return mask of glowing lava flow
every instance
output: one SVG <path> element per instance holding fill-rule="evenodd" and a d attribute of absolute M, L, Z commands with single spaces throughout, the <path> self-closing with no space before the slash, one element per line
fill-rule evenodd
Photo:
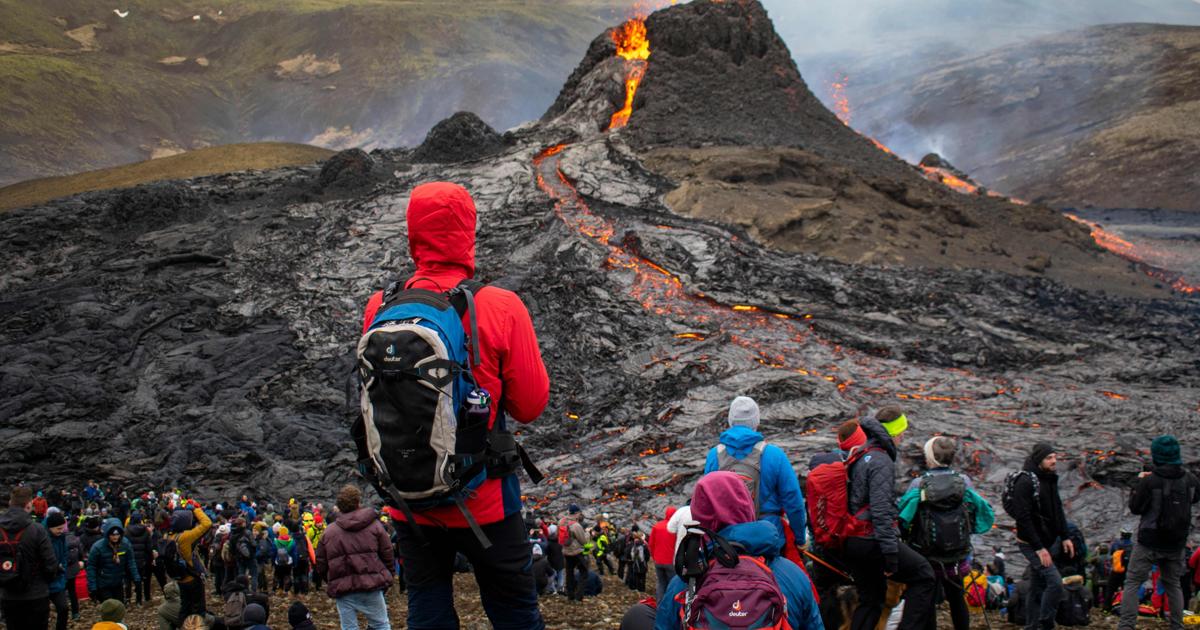
<path fill-rule="evenodd" d="M 977 194 L 979 189 L 978 186 L 972 184 L 952 174 L 948 171 L 942 168 L 920 165 L 918 165 L 925 175 L 927 179 L 944 185 L 964 194 Z"/>
<path fill-rule="evenodd" d="M 833 110 L 835 114 L 843 124 L 850 128 L 851 124 L 851 110 L 848 97 L 845 92 L 849 80 L 848 76 L 843 76 L 839 79 L 835 79 L 831 84 L 831 97 L 833 101 Z"/>
<path fill-rule="evenodd" d="M 644 77 L 650 52 L 650 45 L 647 34 L 644 18 L 636 17 L 627 21 L 612 32 L 612 38 L 617 47 L 617 55 L 625 60 L 627 66 L 625 103 L 623 108 L 612 115 L 609 130 L 625 127 L 632 113 L 634 97 L 641 81 Z"/>
<path fill-rule="evenodd" d="M 1147 261 L 1145 257 L 1134 244 L 1123 238 L 1102 228 L 1099 224 L 1068 213 L 1064 215 L 1069 219 L 1089 228 L 1091 237 L 1101 247 L 1138 265 L 1146 274 L 1169 284 L 1173 290 L 1187 294 L 1200 293 L 1200 285 L 1191 284 L 1182 276 L 1165 270 Z"/>

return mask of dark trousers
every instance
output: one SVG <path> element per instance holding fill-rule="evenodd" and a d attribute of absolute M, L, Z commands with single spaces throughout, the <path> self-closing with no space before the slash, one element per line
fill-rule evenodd
<path fill-rule="evenodd" d="M 611 574 L 615 572 L 611 556 L 607 554 L 597 556 L 596 560 L 598 574 L 602 576 L 605 575 L 605 568 L 607 568 L 609 573 Z"/>
<path fill-rule="evenodd" d="M 625 558 L 618 559 L 617 577 L 621 579 L 625 579 L 625 574 L 626 568 L 629 563 Z"/>
<path fill-rule="evenodd" d="M 655 563 L 656 583 L 656 600 L 661 601 L 665 594 L 668 585 L 671 579 L 675 577 L 675 570 L 673 565 L 664 565 Z"/>
<path fill-rule="evenodd" d="M 859 603 L 853 614 L 850 630 L 874 630 L 880 618 L 887 591 L 887 583 L 889 579 L 906 585 L 904 610 L 898 630 L 925 630 L 933 623 L 935 587 L 935 578 L 932 567 L 927 560 L 902 542 L 898 544 L 898 567 L 896 573 L 888 578 L 882 571 L 882 554 L 878 543 L 872 539 L 852 537 L 845 542 L 843 559 L 858 588 Z"/>
<path fill-rule="evenodd" d="M 215 564 L 211 566 L 212 571 L 214 588 L 214 595 L 220 595 L 222 586 L 225 584 L 225 577 L 226 573 L 224 564 Z"/>
<path fill-rule="evenodd" d="M 954 630 L 969 630 L 970 622 L 970 615 L 966 600 L 962 577 L 942 575 L 936 579 L 937 594 L 934 605 L 944 599 L 948 604 Z M 936 615 L 930 615 L 928 630 L 936 630 Z"/>
<path fill-rule="evenodd" d="M 165 565 L 161 562 L 156 561 L 153 565 L 153 574 L 159 585 L 160 589 L 164 588 L 168 580 L 166 574 Z"/>
<path fill-rule="evenodd" d="M 124 585 L 112 587 L 100 587 L 90 593 L 90 597 L 97 606 L 109 599 L 117 600 L 125 604 L 126 602 Z"/>
<path fill-rule="evenodd" d="M 72 617 L 76 617 L 79 616 L 79 602 L 77 593 L 75 589 L 75 580 L 69 577 L 68 582 L 68 586 L 65 592 L 66 592 L 70 603 L 70 608 Z"/>
<path fill-rule="evenodd" d="M 1118 573 L 1114 571 L 1110 575 L 1108 581 L 1108 586 L 1103 608 L 1107 612 L 1111 612 L 1113 605 L 1113 601 L 1117 593 L 1123 593 L 1126 575 L 1125 572 Z M 1126 557 L 1126 567 L 1128 563 L 1128 559 Z"/>
<path fill-rule="evenodd" d="M 282 590 L 285 594 L 290 590 L 291 582 L 291 565 L 275 565 L 274 570 L 274 585 L 273 590 L 277 591 Z"/>
<path fill-rule="evenodd" d="M 178 584 L 180 592 L 181 603 L 180 620 L 185 620 L 189 615 L 198 614 L 203 616 L 207 613 L 205 599 L 206 595 L 204 583 L 200 578 L 193 578 L 190 582 Z"/>
<path fill-rule="evenodd" d="M 257 564 L 257 575 L 258 591 L 265 592 L 268 590 L 268 570 L 267 572 L 268 563 L 261 562 Z"/>
<path fill-rule="evenodd" d="M 470 529 L 421 527 L 421 533 L 428 544 L 422 544 L 414 535 L 409 525 L 397 522 L 398 539 L 404 565 L 408 604 L 408 628 L 415 630 L 456 630 L 460 624 L 454 607 L 452 583 L 456 553 L 461 552 L 471 563 L 479 588 L 482 605 L 495 630 L 543 630 L 544 624 L 539 610 L 535 581 L 532 571 L 532 552 L 522 517 L 519 513 L 496 523 L 481 526 L 493 545 L 486 552 Z"/>
<path fill-rule="evenodd" d="M 1024 543 L 1017 546 L 1026 559 L 1031 570 L 1031 585 L 1026 607 L 1026 620 L 1025 629 L 1030 630 L 1048 630 L 1055 627 L 1057 612 L 1064 593 L 1061 575 L 1056 566 L 1043 567 L 1035 549 Z M 1049 549 L 1051 556 L 1056 556 L 1061 544 L 1056 541 Z"/>
<path fill-rule="evenodd" d="M 586 556 L 580 554 L 572 556 L 565 556 L 566 576 L 566 591 L 569 599 L 577 601 L 582 601 L 583 597 L 582 592 L 582 582 L 579 578 L 580 574 L 586 572 L 587 568 Z"/>
<path fill-rule="evenodd" d="M 49 600 L 53 605 L 56 617 L 56 630 L 67 630 L 69 620 L 68 601 L 67 591 L 66 590 L 51 594 Z"/>
<path fill-rule="evenodd" d="M 48 630 L 49 624 L 50 601 L 48 597 L 30 600 L 0 600 L 0 608 L 3 612 L 6 627 L 12 630 Z"/>

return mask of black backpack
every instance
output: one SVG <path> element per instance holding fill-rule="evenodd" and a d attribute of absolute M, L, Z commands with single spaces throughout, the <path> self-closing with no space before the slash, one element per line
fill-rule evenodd
<path fill-rule="evenodd" d="M 1064 585 L 1064 592 L 1056 616 L 1057 624 L 1064 626 L 1087 626 L 1090 622 L 1090 612 L 1092 605 L 1090 595 L 1081 584 Z"/>
<path fill-rule="evenodd" d="M 489 428 L 491 398 L 487 392 L 477 387 L 471 370 L 479 364 L 480 356 L 474 296 L 485 285 L 469 280 L 444 293 L 406 287 L 398 281 L 388 287 L 368 329 L 359 340 L 356 355 L 360 385 L 361 415 L 350 430 L 358 452 L 357 469 L 374 485 L 381 496 L 404 513 L 407 521 L 414 522 L 413 512 L 446 505 L 456 505 L 485 550 L 492 545 L 466 506 L 466 499 L 488 479 L 501 479 L 523 466 L 536 484 L 543 477 L 509 431 L 500 412 Z M 424 542 L 420 530 L 413 530 L 416 538 Z M 463 317 L 470 323 L 465 331 Z"/>
<path fill-rule="evenodd" d="M 909 541 L 913 548 L 930 560 L 942 563 L 958 563 L 972 553 L 971 536 L 974 518 L 970 507 L 965 500 L 966 482 L 957 472 L 926 474 L 920 479 L 919 486 L 921 496 L 919 505 L 910 530 Z"/>
<path fill-rule="evenodd" d="M 0 528 L 0 587 L 8 591 L 23 591 L 31 581 L 30 563 L 22 557 L 20 542 L 24 534 L 28 531 L 28 526 L 15 534 Z"/>
<path fill-rule="evenodd" d="M 1013 471 L 1006 476 L 1002 495 L 1002 506 L 1005 512 L 1011 517 L 1016 518 L 1014 502 L 1015 500 L 1015 487 L 1017 483 L 1023 475 L 1028 475 L 1033 485 L 1033 502 L 1036 507 L 1039 503 L 1040 497 L 1040 483 L 1035 473 L 1025 470 Z"/>
<path fill-rule="evenodd" d="M 1178 479 L 1171 479 L 1163 478 L 1163 486 L 1161 490 L 1161 496 L 1155 496 L 1159 509 L 1155 522 L 1155 526 L 1158 532 L 1167 532 L 1178 533 L 1180 538 L 1185 538 L 1191 527 L 1191 509 L 1189 476 L 1185 476 Z"/>
<path fill-rule="evenodd" d="M 175 581 L 194 575 L 192 570 L 179 552 L 178 543 L 175 538 L 165 537 L 159 543 L 158 551 L 160 560 L 168 577 Z"/>

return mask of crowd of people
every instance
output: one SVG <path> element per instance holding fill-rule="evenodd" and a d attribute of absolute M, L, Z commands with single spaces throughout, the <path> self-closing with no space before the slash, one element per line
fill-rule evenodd
<path fill-rule="evenodd" d="M 161 630 L 209 628 L 243 630 L 268 628 L 272 594 L 303 595 L 321 587 L 335 601 L 344 628 L 356 628 L 356 614 L 364 614 L 371 628 L 389 627 L 383 594 L 402 574 L 395 549 L 397 539 L 394 526 L 373 508 L 361 505 L 361 489 L 350 484 L 341 490 L 332 509 L 321 503 L 303 503 L 293 499 L 281 505 L 256 503 L 245 496 L 232 502 L 201 502 L 174 489 L 160 493 L 146 490 L 133 498 L 115 486 L 106 491 L 90 480 L 82 491 L 35 491 L 24 485 L 12 489 L 8 510 L 0 516 L 0 612 L 8 630 L 47 629 L 52 615 L 59 630 L 86 613 L 95 617 L 95 630 L 121 629 L 128 606 L 147 606 L 161 598 L 154 611 Z M 275 627 L 309 630 L 315 627 L 307 606 L 297 598 L 285 612 L 286 624 Z"/>
<path fill-rule="evenodd" d="M 1001 608 L 1029 630 L 1086 624 L 1091 601 L 1120 614 L 1120 630 L 1132 630 L 1140 613 L 1167 615 L 1176 630 L 1182 626 L 1186 596 L 1200 575 L 1200 553 L 1186 550 L 1200 481 L 1184 468 L 1179 441 L 1166 434 L 1151 443 L 1152 464 L 1135 483 L 1129 505 L 1140 526 L 1092 552 L 1066 512 L 1058 488 L 1058 454 L 1052 444 L 1035 444 L 1021 469 L 1006 477 L 1002 497 L 985 497 L 955 464 L 959 446 L 951 437 L 935 436 L 922 443 L 925 471 L 897 493 L 897 459 L 912 426 L 903 409 L 890 406 L 837 427 L 837 448 L 812 456 L 802 477 L 787 452 L 764 439 L 759 406 L 751 397 L 737 396 L 688 502 L 652 524 L 620 523 L 571 502 L 562 514 L 531 514 L 523 507 L 518 470 L 537 480 L 542 475 L 511 434 L 509 424 L 533 422 L 548 404 L 549 380 L 529 313 L 515 292 L 474 282 L 476 208 L 468 192 L 458 185 L 436 182 L 414 188 L 405 217 L 414 273 L 368 299 L 357 352 L 363 414 L 350 431 L 358 453 L 356 470 L 386 501 L 379 511 L 363 504 L 359 486 L 344 486 L 332 507 L 316 502 L 205 501 L 174 489 L 156 492 L 87 484 L 80 490 L 13 488 L 8 511 L 0 515 L 0 611 L 9 630 L 47 629 L 52 609 L 58 630 L 82 614 L 78 594 L 87 595 L 97 630 L 121 629 L 126 607 L 156 602 L 161 628 L 269 628 L 273 592 L 298 597 L 321 588 L 335 600 L 342 630 L 357 630 L 360 614 L 373 630 L 392 627 L 385 592 L 394 585 L 407 593 L 406 628 L 435 630 L 459 628 L 452 587 L 456 571 L 472 572 L 487 619 L 498 630 L 539 630 L 545 626 L 538 598 L 560 596 L 573 603 L 602 592 L 606 572 L 643 598 L 620 623 L 627 630 L 710 627 L 875 630 L 886 616 L 901 630 L 932 630 L 944 602 L 955 630 L 968 630 L 971 612 Z M 995 526 L 995 499 L 1012 520 L 1026 575 L 1011 581 L 1002 551 L 994 548 L 987 563 L 973 542 Z M 304 602 L 294 601 L 285 615 L 291 628 L 314 627 Z"/>

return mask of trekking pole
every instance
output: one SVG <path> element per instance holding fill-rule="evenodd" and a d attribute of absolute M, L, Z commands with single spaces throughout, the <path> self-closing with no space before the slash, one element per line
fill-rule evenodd
<path fill-rule="evenodd" d="M 807 557 L 852 583 L 854 582 L 852 576 L 838 569 L 816 555 L 803 548 L 798 549 Z"/>

